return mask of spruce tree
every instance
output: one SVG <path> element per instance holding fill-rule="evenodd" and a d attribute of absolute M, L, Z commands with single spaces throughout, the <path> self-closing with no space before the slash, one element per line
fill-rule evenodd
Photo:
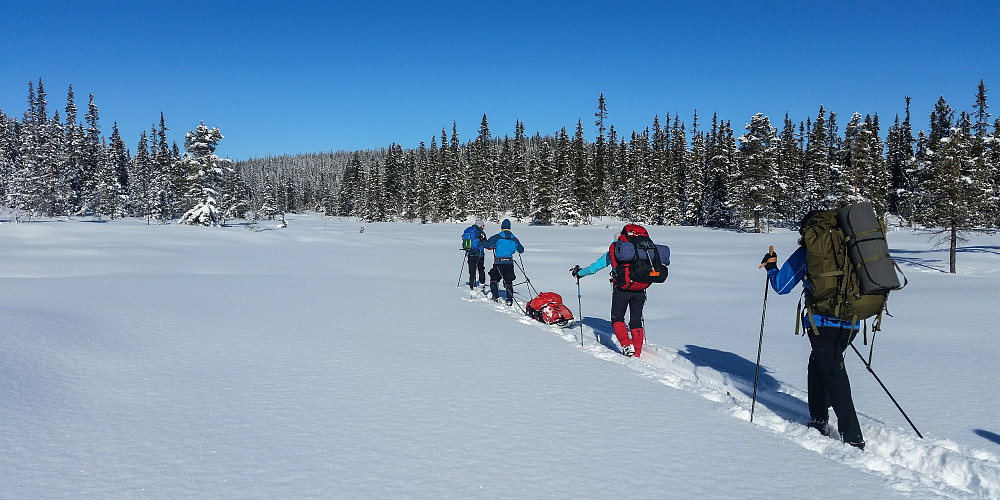
<path fill-rule="evenodd" d="M 615 195 L 613 203 L 613 215 L 621 220 L 633 221 L 635 212 L 632 202 L 633 196 L 632 188 L 638 173 L 633 169 L 637 164 L 632 158 L 634 154 L 631 145 L 637 135 L 633 132 L 630 140 L 627 144 L 624 137 L 619 141 L 612 167 L 612 173 L 609 177 L 613 180 L 613 188 Z"/>
<path fill-rule="evenodd" d="M 591 215 L 602 215 L 606 213 L 608 196 L 605 184 L 605 177 L 608 171 L 609 160 L 608 143 L 605 138 L 607 114 L 607 109 L 603 93 L 601 93 L 598 103 L 598 110 L 595 114 L 595 123 L 597 134 L 593 148 L 593 158 L 589 175 L 592 190 L 591 201 Z"/>
<path fill-rule="evenodd" d="M 981 139 L 986 137 L 989 132 L 989 119 L 991 115 L 988 111 L 987 96 L 987 89 L 982 79 L 979 84 L 978 89 L 973 107 L 974 111 L 973 114 L 974 122 L 972 128 L 974 136 Z"/>
<path fill-rule="evenodd" d="M 457 187 L 452 193 L 450 213 L 448 217 L 449 219 L 458 221 L 466 218 L 468 213 L 467 194 L 462 188 L 464 176 L 467 165 L 463 158 L 459 136 L 457 130 L 457 122 L 453 122 L 453 127 L 450 141 L 448 147 L 448 154 L 446 158 L 447 164 L 446 171 L 451 173 L 453 185 Z M 442 143 L 442 149 L 444 149 L 444 143 Z"/>
<path fill-rule="evenodd" d="M 118 131 L 116 121 L 113 126 L 110 146 L 106 150 L 107 154 L 100 164 L 97 180 L 97 204 L 95 208 L 95 214 L 99 216 L 106 216 L 112 219 L 120 218 L 126 215 L 129 183 L 127 171 L 131 169 L 131 160 Z"/>
<path fill-rule="evenodd" d="M 537 224 L 547 225 L 553 222 L 556 208 L 557 172 L 553 150 L 548 140 L 543 140 L 537 156 L 533 162 L 533 178 L 535 182 L 531 185 L 533 189 L 531 218 Z"/>
<path fill-rule="evenodd" d="M 218 128 L 208 128 L 202 121 L 198 127 L 185 135 L 185 153 L 179 161 L 178 169 L 187 172 L 186 183 L 190 188 L 186 198 L 194 203 L 181 217 L 180 222 L 192 225 L 215 226 L 220 225 L 221 217 L 219 202 L 219 187 L 223 183 L 226 169 L 231 169 L 229 160 L 222 159 L 214 154 L 217 144 L 224 138 Z"/>
<path fill-rule="evenodd" d="M 706 150 L 704 133 L 698 129 L 697 111 L 695 111 L 692 127 L 692 141 L 691 148 L 685 162 L 688 172 L 687 176 L 688 184 L 685 188 L 687 210 L 682 218 L 683 224 L 699 226 L 703 225 L 705 220 L 704 197 L 706 174 Z"/>
<path fill-rule="evenodd" d="M 588 152 L 588 147 L 585 140 L 582 123 L 579 119 L 574 136 L 570 145 L 569 158 L 570 167 L 573 173 L 572 178 L 572 195 L 575 213 L 570 216 L 570 224 L 588 224 L 593 213 L 594 191 Z"/>
<path fill-rule="evenodd" d="M 718 182 L 719 178 L 718 167 L 718 157 L 720 149 L 719 142 L 719 126 L 717 113 L 713 113 L 711 126 L 706 135 L 705 146 L 705 176 L 703 201 L 704 207 L 704 225 L 719 227 L 716 213 L 717 207 L 720 196 L 719 190 L 721 186 Z"/>
<path fill-rule="evenodd" d="M 80 177 L 81 173 L 85 138 L 82 125 L 77 122 L 77 109 L 72 85 L 69 85 L 67 94 L 66 115 L 64 130 L 65 134 L 65 147 L 66 164 L 64 173 L 67 185 L 71 192 L 67 208 L 68 213 L 79 213 L 82 191 L 82 186 Z"/>
<path fill-rule="evenodd" d="M 437 138 L 433 136 L 428 156 L 428 170 L 429 182 L 433 183 L 432 210 L 432 221 L 438 222 L 446 219 L 450 206 L 450 201 L 452 194 L 450 174 L 445 171 L 444 157 L 446 153 L 446 133 L 443 128 L 441 138 L 443 147 L 439 149 L 437 145 Z"/>
<path fill-rule="evenodd" d="M 518 120 L 515 125 L 515 134 L 512 145 L 510 170 L 512 174 L 512 202 L 511 209 L 513 217 L 520 219 L 528 216 L 531 211 L 531 185 L 533 181 L 528 149 L 528 139 L 525 134 L 524 123 Z"/>
<path fill-rule="evenodd" d="M 363 173 L 359 154 L 355 152 L 343 171 L 341 179 L 339 183 L 338 200 L 339 204 L 337 212 L 338 216 L 351 216 L 358 217 L 360 212 L 360 203 L 363 199 L 361 192 L 363 185 Z"/>
<path fill-rule="evenodd" d="M 662 185 L 668 196 L 664 200 L 664 210 L 660 224 L 669 225 L 684 223 L 684 214 L 691 210 L 689 189 L 700 182 L 699 178 L 694 180 L 691 175 L 701 175 L 691 169 L 687 162 L 689 154 L 688 143 L 685 124 L 679 120 L 679 114 L 675 114 L 673 125 L 670 130 L 669 139 L 668 157 L 669 166 L 666 173 L 670 176 Z"/>
<path fill-rule="evenodd" d="M 483 114 L 478 135 L 469 148 L 469 158 L 465 174 L 466 186 L 461 204 L 475 216 L 495 220 L 506 205 L 506 200 L 501 200 L 504 189 L 505 179 L 500 173 L 498 156 L 489 127 L 487 115 Z"/>
<path fill-rule="evenodd" d="M 964 234 L 977 230 L 994 221 L 996 206 L 987 170 L 981 159 L 973 157 L 971 129 L 967 115 L 963 113 L 958 126 L 953 126 L 944 131 L 939 128 L 947 124 L 950 111 L 942 98 L 935 110 L 934 121 L 927 150 L 924 181 L 920 187 L 925 194 L 926 212 L 922 214 L 921 223 L 938 228 L 935 232 L 939 237 L 938 242 L 949 244 L 949 273 L 956 273 L 956 256 L 958 243 L 965 241 Z"/>
<path fill-rule="evenodd" d="M 416 211 L 415 216 L 422 224 L 430 221 L 433 215 L 433 208 L 432 203 L 434 186 L 431 181 L 432 179 L 430 164 L 431 153 L 427 148 L 423 140 L 421 141 L 416 153 L 417 171 L 416 188 Z"/>
<path fill-rule="evenodd" d="M 916 186 L 908 172 L 914 160 L 914 140 L 910 123 L 910 98 L 906 96 L 906 111 L 904 119 L 901 123 L 897 114 L 894 124 L 887 132 L 887 144 L 886 165 L 889 175 L 889 199 L 888 212 L 897 214 L 906 219 L 910 219 L 912 211 L 909 207 Z"/>
<path fill-rule="evenodd" d="M 739 202 L 744 219 L 753 220 L 754 232 L 762 232 L 765 221 L 774 216 L 774 203 L 775 197 L 774 180 L 775 160 L 777 152 L 777 138 L 776 131 L 766 116 L 758 112 L 746 126 L 747 132 L 739 137 L 740 169 L 740 195 Z"/>
<path fill-rule="evenodd" d="M 575 210 L 575 201 L 572 194 L 573 176 L 574 172 L 570 163 L 570 141 L 567 131 L 564 126 L 556 137 L 553 151 L 555 174 L 554 192 L 555 202 L 553 208 L 553 217 L 551 223 L 568 223 L 569 214 Z"/>
<path fill-rule="evenodd" d="M 803 170 L 803 152 L 800 146 L 800 138 L 797 134 L 795 125 L 786 112 L 782 131 L 778 139 L 779 143 L 775 169 L 775 204 L 774 209 L 779 218 L 785 220 L 798 220 L 801 214 L 802 205 L 799 201 L 804 199 Z"/>
<path fill-rule="evenodd" d="M 829 154 L 826 119 L 826 112 L 822 104 L 815 121 L 808 127 L 810 131 L 805 153 L 805 167 L 803 183 L 805 205 L 806 211 L 812 210 L 834 208 L 826 203 L 830 174 L 830 166 L 831 160 Z"/>
<path fill-rule="evenodd" d="M 99 110 L 95 103 L 93 94 L 89 96 L 88 111 L 85 115 L 85 127 L 82 154 L 78 175 L 80 188 L 80 200 L 79 213 L 93 213 L 97 201 L 97 180 L 105 155 L 103 150 L 102 137 L 99 122 Z"/>
<path fill-rule="evenodd" d="M 144 130 L 140 137 L 132 163 L 132 170 L 130 176 L 132 180 L 130 187 L 132 214 L 137 217 L 145 218 L 148 225 L 152 212 L 153 201 L 152 197 L 153 181 L 151 159 L 150 160 L 148 137 Z"/>
<path fill-rule="evenodd" d="M 876 213 L 883 217 L 887 208 L 888 188 L 888 177 L 883 159 L 882 143 L 878 136 L 877 120 L 868 116 L 862 121 L 860 113 L 855 113 L 846 127 L 843 145 L 843 174 L 835 178 L 832 187 L 836 207 L 861 201 L 870 201 L 876 209 Z"/>
<path fill-rule="evenodd" d="M 384 222 L 389 220 L 389 214 L 386 206 L 387 202 L 386 189 L 385 190 L 386 180 L 384 173 L 384 167 L 381 161 L 376 158 L 369 167 L 365 179 L 365 185 L 364 190 L 365 194 L 364 209 L 361 219 L 366 222 Z"/>
<path fill-rule="evenodd" d="M 28 102 L 29 106 L 23 117 L 17 148 L 19 149 L 18 162 L 11 176 L 9 199 L 11 203 L 11 207 L 15 212 L 15 220 L 20 220 L 21 215 L 29 217 L 46 213 L 48 209 L 46 193 L 51 184 L 47 158 L 48 140 L 48 120 L 44 113 L 45 106 L 44 89 L 40 88 L 37 98 L 34 90 L 33 83 L 29 82 Z"/>

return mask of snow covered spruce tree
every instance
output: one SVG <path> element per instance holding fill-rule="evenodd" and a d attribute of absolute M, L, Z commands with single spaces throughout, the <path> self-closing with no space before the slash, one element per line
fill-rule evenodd
<path fill-rule="evenodd" d="M 831 164 L 825 108 L 821 105 L 815 121 L 811 123 L 807 122 L 807 129 L 808 139 L 804 150 L 803 198 L 805 202 L 804 213 L 813 210 L 834 208 L 826 203 L 828 190 Z"/>
<path fill-rule="evenodd" d="M 842 175 L 838 177 L 838 183 L 832 187 L 837 190 L 832 194 L 836 200 L 836 206 L 841 206 L 862 201 L 870 201 L 881 218 L 887 211 L 889 183 L 889 174 L 886 169 L 883 154 L 883 145 L 879 136 L 878 117 L 873 118 L 869 115 L 862 121 L 860 113 L 855 113 L 846 127 L 841 155 Z"/>
<path fill-rule="evenodd" d="M 704 133 L 698 129 L 698 123 L 697 112 L 695 112 L 692 128 L 692 146 L 685 156 L 684 162 L 687 168 L 686 181 L 684 188 L 685 200 L 685 210 L 681 219 L 685 225 L 702 226 L 704 219 L 704 207 L 703 200 L 705 188 L 705 167 L 706 161 Z"/>
<path fill-rule="evenodd" d="M 191 225 L 218 226 L 220 218 L 220 209 L 217 198 L 219 187 L 224 183 L 227 170 L 231 170 L 229 159 L 220 158 L 214 154 L 217 144 L 223 137 L 218 128 L 208 128 L 202 121 L 197 128 L 185 134 L 185 148 L 186 152 L 178 162 L 178 168 L 187 173 L 185 179 L 188 186 L 187 197 L 189 203 L 193 205 L 181 217 L 180 222 Z"/>
<path fill-rule="evenodd" d="M 515 125 L 515 137 L 510 143 L 510 153 L 508 167 L 511 172 L 512 183 L 511 208 L 512 215 L 519 220 L 529 215 L 531 208 L 531 201 L 530 197 L 531 191 L 531 172 L 528 148 L 528 140 L 525 134 L 524 124 L 518 120 Z"/>
<path fill-rule="evenodd" d="M 130 199 L 129 194 L 129 176 L 128 171 L 132 169 L 132 161 L 118 131 L 117 121 L 114 125 L 110 145 L 107 149 L 105 157 L 100 161 L 96 179 L 96 204 L 94 208 L 94 214 L 99 217 L 105 216 L 111 219 L 121 218 L 127 215 L 128 208 L 127 203 Z"/>
<path fill-rule="evenodd" d="M 667 127 L 661 127 L 658 115 L 654 117 L 652 137 L 650 137 L 648 128 L 640 135 L 635 135 L 630 143 L 630 157 L 636 167 L 636 183 L 633 188 L 635 192 L 633 201 L 637 203 L 634 215 L 638 221 L 647 224 L 663 225 L 672 222 L 668 215 L 672 205 L 676 207 L 676 177 L 671 160 L 669 125 L 669 115 L 666 116 Z"/>
<path fill-rule="evenodd" d="M 532 167 L 534 182 L 532 186 L 534 192 L 532 198 L 533 203 L 531 217 L 535 223 L 546 225 L 553 222 L 556 206 L 557 175 L 554 156 L 550 143 L 546 140 L 541 143 L 538 156 L 534 158 Z"/>
<path fill-rule="evenodd" d="M 464 171 L 466 175 L 459 177 L 459 182 L 463 183 L 462 193 L 459 199 L 459 204 L 476 216 L 496 221 L 506 200 L 502 200 L 500 195 L 506 187 L 504 178 L 498 174 L 498 153 L 492 139 L 486 114 L 484 114 L 480 126 L 479 132 L 475 140 L 467 146 L 468 158 Z"/>
<path fill-rule="evenodd" d="M 663 182 L 664 190 L 668 195 L 663 206 L 664 211 L 654 219 L 661 225 L 673 225 L 685 222 L 684 215 L 689 207 L 689 188 L 696 185 L 700 185 L 700 180 L 692 177 L 700 177 L 700 173 L 692 170 L 689 161 L 689 151 L 685 124 L 679 120 L 679 114 L 675 114 L 673 124 L 670 129 L 668 151 L 668 163 L 667 174 L 671 177 Z"/>
<path fill-rule="evenodd" d="M 979 230 L 986 224 L 991 224 L 995 219 L 997 209 L 991 176 L 992 170 L 983 156 L 977 155 L 969 115 L 963 112 L 957 124 L 952 123 L 954 113 L 942 96 L 936 105 L 931 117 L 931 131 L 929 137 L 921 143 L 918 154 L 921 183 L 919 187 L 922 210 L 916 214 L 918 223 L 938 228 L 939 244 L 948 243 L 950 257 L 949 272 L 956 273 L 956 254 L 958 242 L 963 241 L 963 233 Z"/>
<path fill-rule="evenodd" d="M 789 203 L 788 200 L 803 200 L 803 185 L 804 172 L 802 136 L 796 132 L 796 127 L 786 112 L 782 131 L 778 137 L 779 142 L 777 152 L 775 176 L 776 186 L 776 193 L 774 209 L 779 219 L 788 220 L 797 220 L 801 217 L 803 207 L 801 203 Z"/>
<path fill-rule="evenodd" d="M 569 168 L 572 175 L 572 195 L 571 200 L 572 205 L 567 215 L 567 222 L 573 225 L 590 224 L 590 218 L 594 213 L 595 190 L 592 183 L 595 177 L 591 171 L 588 150 L 582 125 L 582 120 L 578 120 L 575 134 L 569 146 Z"/>
<path fill-rule="evenodd" d="M 714 114 L 711 128 L 706 145 L 706 161 L 704 195 L 703 202 L 705 214 L 704 222 L 710 227 L 729 228 L 735 225 L 736 209 L 733 203 L 733 181 L 737 170 L 735 158 L 736 154 L 735 142 L 730 124 L 726 122 L 720 123 L 716 114 Z"/>
<path fill-rule="evenodd" d="M 906 97 L 906 109 L 904 121 L 902 123 L 896 115 L 894 124 L 889 129 L 887 133 L 887 146 L 886 167 L 889 174 L 890 189 L 889 190 L 888 211 L 899 215 L 903 218 L 909 220 L 913 211 L 912 207 L 913 193 L 916 187 L 910 171 L 915 160 L 913 145 L 915 141 L 912 132 L 910 121 L 910 97 Z"/>
<path fill-rule="evenodd" d="M 755 232 L 761 232 L 765 221 L 774 215 L 774 179 L 777 137 L 776 130 L 770 123 L 769 118 L 758 112 L 746 126 L 747 133 L 739 137 L 740 145 L 739 149 L 741 162 L 739 185 L 740 198 L 739 202 L 744 218 L 752 220 Z"/>

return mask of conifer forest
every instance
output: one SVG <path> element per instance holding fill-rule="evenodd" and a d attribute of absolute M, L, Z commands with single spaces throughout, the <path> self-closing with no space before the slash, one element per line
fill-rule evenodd
<path fill-rule="evenodd" d="M 287 212 L 314 211 L 371 222 L 388 221 L 440 222 L 478 217 L 495 222 L 507 217 L 529 224 L 589 224 L 594 217 L 607 216 L 642 224 L 706 226 L 744 231 L 764 231 L 773 226 L 793 227 L 807 211 L 867 200 L 884 216 L 892 213 L 900 223 L 932 229 L 952 240 L 967 231 L 992 231 L 997 228 L 1000 178 L 1000 118 L 991 121 L 984 82 L 969 96 L 967 110 L 956 110 L 943 96 L 935 103 L 915 103 L 932 110 L 928 117 L 911 117 L 911 99 L 901 97 L 901 109 L 883 135 L 880 116 L 856 113 L 845 118 L 819 105 L 815 116 L 773 119 L 760 113 L 737 123 L 719 116 L 654 116 L 645 130 L 619 131 L 610 123 L 603 93 L 577 123 L 546 135 L 526 135 L 524 123 L 517 121 L 509 131 L 495 132 L 484 114 L 475 135 L 461 135 L 454 121 L 416 145 L 392 144 L 380 149 L 274 156 L 233 161 L 214 154 L 223 132 L 202 122 L 185 134 L 184 145 L 167 144 L 165 119 L 127 144 L 115 126 L 103 129 L 93 94 L 80 121 L 73 88 L 69 87 L 64 108 L 52 111 L 42 80 L 28 83 L 28 108 L 19 118 L 0 110 L 0 201 L 15 222 L 38 217 L 82 216 L 103 219 L 134 217 L 153 223 L 175 222 L 211 226 L 240 223 L 252 228 L 261 220 L 282 219 Z"/>

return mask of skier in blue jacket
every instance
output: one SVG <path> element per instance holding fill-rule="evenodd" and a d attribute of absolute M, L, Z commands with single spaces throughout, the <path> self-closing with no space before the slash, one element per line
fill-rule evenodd
<path fill-rule="evenodd" d="M 494 263 L 489 273 L 490 279 L 491 299 L 495 302 L 499 302 L 499 281 L 503 279 L 506 295 L 506 304 L 509 306 L 513 304 L 513 282 L 515 278 L 513 255 L 516 252 L 520 254 L 524 252 L 524 247 L 510 230 L 511 224 L 508 218 L 501 223 L 501 232 L 492 236 L 483 243 L 483 247 L 494 251 Z"/>
<path fill-rule="evenodd" d="M 838 429 L 843 441 L 859 449 L 864 449 L 865 445 L 851 392 L 850 382 L 845 367 L 843 355 L 860 328 L 860 321 L 855 323 L 832 316 L 805 313 L 801 320 L 811 344 L 811 351 L 807 368 L 807 392 L 808 406 L 811 419 L 808 426 L 816 429 L 824 435 L 829 435 L 829 406 L 833 407 L 838 420 Z M 767 277 L 771 287 L 779 294 L 788 294 L 799 282 L 803 283 L 807 304 L 811 302 L 811 284 L 807 278 L 807 261 L 804 240 L 800 238 L 799 246 L 779 268 L 776 263 L 777 257 L 772 248 L 762 259 L 761 264 L 767 271 Z M 809 219 L 808 214 L 803 223 Z"/>

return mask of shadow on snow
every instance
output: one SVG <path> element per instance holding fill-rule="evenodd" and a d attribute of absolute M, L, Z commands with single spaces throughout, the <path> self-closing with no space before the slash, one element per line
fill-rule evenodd
<path fill-rule="evenodd" d="M 756 363 L 733 353 L 694 345 L 687 345 L 677 354 L 694 365 L 696 373 L 698 367 L 704 367 L 716 371 L 734 382 L 729 385 L 745 394 L 748 398 L 752 398 Z M 807 403 L 800 399 L 780 391 L 782 384 L 770 374 L 765 366 L 761 366 L 757 378 L 757 403 L 784 419 L 793 422 L 801 422 L 809 417 Z M 616 343 L 610 321 L 602 318 L 584 317 L 582 323 L 591 328 L 594 334 L 593 340 L 612 351 L 621 353 Z"/>

